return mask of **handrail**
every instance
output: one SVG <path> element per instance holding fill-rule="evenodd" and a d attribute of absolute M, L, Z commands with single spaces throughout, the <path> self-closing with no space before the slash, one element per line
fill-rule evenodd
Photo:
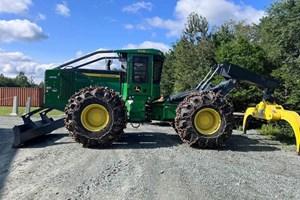
<path fill-rule="evenodd" d="M 116 53 L 116 51 L 112 50 L 106 50 L 104 51 L 96 51 L 83 56 L 73 60 L 65 63 L 61 65 L 60 65 L 56 68 L 60 69 L 69 65 L 80 61 L 95 55 L 97 54 L 106 53 Z M 84 65 L 86 65 L 85 63 Z"/>
<path fill-rule="evenodd" d="M 96 59 L 82 64 L 72 68 L 76 69 L 82 67 L 86 65 L 88 65 L 101 60 L 104 59 L 117 59 L 120 57 L 103 57 Z"/>

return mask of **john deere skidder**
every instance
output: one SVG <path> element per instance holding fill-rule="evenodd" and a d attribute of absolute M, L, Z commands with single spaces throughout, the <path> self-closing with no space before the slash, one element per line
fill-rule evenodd
<path fill-rule="evenodd" d="M 296 136 L 296 151 L 300 151 L 300 118 L 298 114 L 284 109 L 270 100 L 277 83 L 269 78 L 261 76 L 233 64 L 223 63 L 213 66 L 207 75 L 194 90 L 181 93 L 161 98 L 160 89 L 160 81 L 164 57 L 161 51 L 153 49 L 132 49 L 125 50 L 97 51 L 66 63 L 52 69 L 46 70 L 45 77 L 45 91 L 44 106 L 23 116 L 24 125 L 14 126 L 14 142 L 13 147 L 18 147 L 33 138 L 49 133 L 58 128 L 65 126 L 73 138 L 86 147 L 105 147 L 110 145 L 121 137 L 127 123 L 141 123 L 156 120 L 173 122 L 174 127 L 182 140 L 190 145 L 202 148 L 210 148 L 217 147 L 228 139 L 232 133 L 234 118 L 231 104 L 227 101 L 226 97 L 235 87 L 239 82 L 247 82 L 265 90 L 264 98 L 256 107 L 248 108 L 244 117 L 244 131 L 246 130 L 248 119 L 252 117 L 273 121 L 284 120 L 290 122 Z M 65 117 L 55 121 L 46 114 L 53 109 L 64 111 Z M 226 80 L 215 86 L 211 86 L 211 79 L 217 74 L 223 76 Z M 86 66 L 94 66 L 96 62 L 105 64 L 106 68 L 90 69 Z M 29 118 L 36 113 L 40 113 L 41 120 L 34 122 Z M 112 69 L 116 63 L 122 66 L 119 70 Z"/>

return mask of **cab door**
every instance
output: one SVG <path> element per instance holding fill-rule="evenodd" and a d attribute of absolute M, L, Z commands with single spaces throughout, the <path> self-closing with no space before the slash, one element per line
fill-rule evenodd
<path fill-rule="evenodd" d="M 127 83 L 123 84 L 123 88 L 125 92 L 122 95 L 122 97 L 125 101 L 125 105 L 127 109 L 128 121 L 133 122 L 144 122 L 147 118 L 147 114 L 145 108 L 147 101 L 149 101 L 149 97 L 151 96 L 152 78 L 151 68 L 153 55 L 135 54 L 131 54 L 133 55 L 129 55 L 128 64 L 129 68 L 127 72 Z"/>
<path fill-rule="evenodd" d="M 133 55 L 135 54 L 131 55 L 131 76 L 127 78 L 129 78 L 129 88 L 128 95 L 137 96 L 144 96 L 146 97 L 151 96 L 151 86 L 152 82 L 151 71 L 152 56 L 142 55 Z"/>

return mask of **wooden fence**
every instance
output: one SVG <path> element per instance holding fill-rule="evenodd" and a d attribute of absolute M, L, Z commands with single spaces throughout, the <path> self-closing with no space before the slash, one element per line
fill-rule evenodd
<path fill-rule="evenodd" d="M 44 91 L 42 88 L 38 88 L 12 87 L 0 87 L 0 106 L 12 106 L 13 104 L 13 100 L 14 96 L 18 96 L 19 107 L 20 106 L 26 106 L 26 102 L 28 97 L 31 97 L 31 106 L 38 107 L 42 106 L 43 105 L 43 101 Z"/>

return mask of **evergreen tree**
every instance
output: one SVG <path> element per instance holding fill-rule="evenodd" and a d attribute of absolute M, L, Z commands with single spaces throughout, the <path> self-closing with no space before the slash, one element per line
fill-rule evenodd
<path fill-rule="evenodd" d="M 268 62 L 265 55 L 265 51 L 261 47 L 259 40 L 256 35 L 256 27 L 252 25 L 249 25 L 242 21 L 237 23 L 233 21 L 229 21 L 213 32 L 214 38 L 214 43 L 216 46 L 216 60 L 219 62 L 227 61 L 228 62 L 239 65 L 248 69 L 249 70 L 262 75 L 270 73 L 269 68 Z M 233 91 L 230 95 L 233 102 L 234 107 L 236 111 L 243 111 L 251 104 L 257 103 L 261 100 L 263 96 L 263 92 L 254 86 L 245 84 L 241 84 L 242 87 Z"/>
<path fill-rule="evenodd" d="M 292 109 L 300 110 L 299 100 L 300 96 L 300 27 L 299 13 L 300 7 L 300 0 L 295 0 L 283 1 L 275 1 L 267 11 L 267 16 L 262 19 L 259 28 L 262 39 L 262 45 L 265 50 L 266 54 L 271 62 L 274 69 L 273 74 L 275 76 L 280 80 L 281 87 L 278 94 L 287 105 Z"/>
<path fill-rule="evenodd" d="M 19 72 L 19 74 L 14 78 L 10 78 L 6 77 L 2 74 L 0 74 L 0 87 L 34 87 L 38 86 L 34 83 L 33 77 L 29 78 L 26 76 L 24 72 Z"/>
<path fill-rule="evenodd" d="M 6 77 L 2 74 L 0 74 L 0 87 L 17 87 L 16 83 L 15 83 L 14 79 Z"/>
<path fill-rule="evenodd" d="M 173 46 L 175 59 L 173 63 L 175 70 L 175 78 L 174 91 L 179 92 L 189 90 L 195 88 L 205 75 L 210 67 L 213 63 L 213 46 L 211 36 L 208 32 L 209 27 L 208 22 L 205 18 L 195 13 L 191 13 L 189 16 L 182 35 L 179 41 Z"/>
<path fill-rule="evenodd" d="M 29 87 L 32 85 L 30 85 L 28 77 L 26 76 L 24 72 L 19 72 L 19 73 L 16 77 L 15 79 L 16 83 L 19 87 Z"/>
<path fill-rule="evenodd" d="M 175 77 L 174 72 L 175 74 L 175 69 L 173 65 L 173 62 L 175 58 L 174 53 L 171 49 L 171 51 L 167 53 L 165 53 L 165 59 L 162 73 L 161 84 L 161 94 L 163 94 L 163 96 L 167 96 L 173 93 L 174 91 Z"/>

